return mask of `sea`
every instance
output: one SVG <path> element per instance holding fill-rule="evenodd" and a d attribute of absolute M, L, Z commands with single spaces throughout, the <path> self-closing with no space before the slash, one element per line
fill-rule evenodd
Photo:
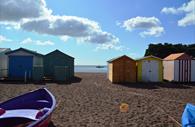
<path fill-rule="evenodd" d="M 107 73 L 107 66 L 105 65 L 102 66 L 101 64 L 101 66 L 97 65 L 75 65 L 75 72 L 83 72 L 98 73 Z"/>

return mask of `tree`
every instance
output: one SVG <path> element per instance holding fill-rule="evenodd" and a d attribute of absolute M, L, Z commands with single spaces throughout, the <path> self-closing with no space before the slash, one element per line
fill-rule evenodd
<path fill-rule="evenodd" d="M 146 49 L 145 54 L 145 56 L 152 55 L 156 56 L 160 58 L 164 58 L 169 55 L 173 53 L 179 53 L 184 52 L 193 57 L 195 57 L 195 44 L 186 45 L 184 44 L 178 43 L 180 44 L 163 43 L 165 44 L 159 43 L 157 44 L 149 44 L 148 49 Z"/>

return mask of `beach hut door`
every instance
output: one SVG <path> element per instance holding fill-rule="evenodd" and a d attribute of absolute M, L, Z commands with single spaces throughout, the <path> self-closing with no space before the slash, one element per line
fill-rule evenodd
<path fill-rule="evenodd" d="M 158 66 L 158 62 L 157 61 L 149 60 L 145 60 L 144 62 L 143 60 L 142 71 L 142 80 L 145 81 L 154 81 L 152 82 L 158 81 L 158 70 L 159 72 L 158 68 L 159 70 Z"/>
<path fill-rule="evenodd" d="M 150 81 L 157 82 L 158 80 L 159 73 L 159 69 L 158 62 L 153 60 L 153 61 L 150 62 L 150 71 L 149 69 L 150 75 Z"/>
<path fill-rule="evenodd" d="M 150 78 L 149 73 L 150 68 L 149 70 L 150 67 L 148 63 L 148 61 L 144 60 L 142 64 L 142 81 L 149 81 L 149 76 Z"/>

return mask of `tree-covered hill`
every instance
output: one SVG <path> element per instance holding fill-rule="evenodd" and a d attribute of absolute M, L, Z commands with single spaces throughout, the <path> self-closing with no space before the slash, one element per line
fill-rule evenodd
<path fill-rule="evenodd" d="M 173 53 L 179 53 L 183 52 L 187 53 L 187 54 L 192 56 L 195 57 L 195 44 L 186 45 L 184 44 L 174 44 L 166 43 L 162 44 L 160 43 L 158 44 L 149 44 L 148 49 L 146 49 L 145 54 L 145 56 L 152 55 L 162 58 L 164 58 L 170 54 Z"/>

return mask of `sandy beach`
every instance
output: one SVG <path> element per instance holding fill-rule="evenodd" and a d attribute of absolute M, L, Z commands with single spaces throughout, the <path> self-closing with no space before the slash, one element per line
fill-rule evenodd
<path fill-rule="evenodd" d="M 195 104 L 195 85 L 191 84 L 186 85 L 166 83 L 149 83 L 145 84 L 141 83 L 121 85 L 117 84 L 113 84 L 108 81 L 106 74 L 90 73 L 76 73 L 77 79 L 73 83 L 65 84 L 50 83 L 42 84 L 26 84 L 18 83 L 16 84 L 4 82 L 0 82 L 0 102 L 2 102 L 16 96 L 20 95 L 29 91 L 44 87 L 48 88 L 55 96 L 57 101 L 57 108 L 53 114 L 51 127 L 131 127 L 129 126 L 136 127 L 177 127 L 180 122 L 181 124 L 181 116 L 186 103 L 190 103 Z M 120 112 L 119 108 L 121 103 L 126 103 L 130 106 L 128 112 Z"/>

